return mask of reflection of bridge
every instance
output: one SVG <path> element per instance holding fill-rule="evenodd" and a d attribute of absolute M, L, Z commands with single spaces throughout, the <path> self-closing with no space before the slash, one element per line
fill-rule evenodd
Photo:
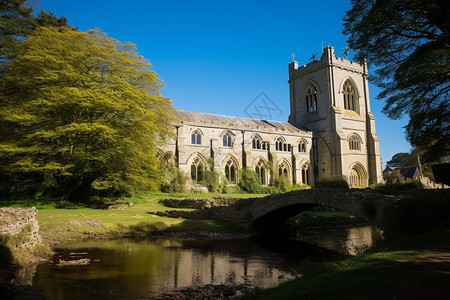
<path fill-rule="evenodd" d="M 166 211 L 168 216 L 202 219 L 220 219 L 235 223 L 248 229 L 272 228 L 282 223 L 289 218 L 315 206 L 328 206 L 349 213 L 387 232 L 404 232 L 417 231 L 448 217 L 450 202 L 450 191 L 440 190 L 428 190 L 421 200 L 412 199 L 402 196 L 387 195 L 370 189 L 309 189 L 271 195 L 260 198 L 241 199 L 233 204 L 225 207 L 216 207 L 193 211 Z"/>

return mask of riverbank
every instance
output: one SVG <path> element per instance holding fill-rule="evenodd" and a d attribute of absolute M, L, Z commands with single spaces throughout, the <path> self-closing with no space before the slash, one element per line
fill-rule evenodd
<path fill-rule="evenodd" d="M 425 233 L 382 242 L 377 246 L 358 256 L 339 262 L 330 262 L 318 264 L 303 263 L 297 271 L 304 276 L 274 288 L 247 295 L 244 299 L 384 299 L 447 299 L 450 292 L 448 284 L 450 277 L 450 224 L 447 223 L 437 228 Z"/>

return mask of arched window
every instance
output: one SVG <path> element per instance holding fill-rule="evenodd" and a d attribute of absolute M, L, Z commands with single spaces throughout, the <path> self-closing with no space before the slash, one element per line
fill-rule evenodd
<path fill-rule="evenodd" d="M 264 162 L 260 160 L 257 165 L 255 169 L 255 170 L 258 175 L 260 184 L 263 185 L 267 185 L 266 176 L 267 173 L 266 168 Z"/>
<path fill-rule="evenodd" d="M 317 111 L 317 87 L 316 89 L 315 85 L 311 84 L 307 89 L 305 98 L 306 100 L 307 112 L 310 112 Z"/>
<path fill-rule="evenodd" d="M 229 184 L 237 184 L 237 167 L 233 160 L 229 159 L 225 166 L 225 175 L 227 179 Z"/>
<path fill-rule="evenodd" d="M 351 135 L 348 141 L 349 145 L 349 149 L 351 150 L 355 150 L 360 151 L 361 149 L 361 142 L 359 137 L 355 135 Z"/>
<path fill-rule="evenodd" d="M 286 162 L 282 162 L 279 166 L 279 176 L 284 176 L 288 178 L 289 178 L 289 167 Z"/>
<path fill-rule="evenodd" d="M 227 134 L 223 135 L 223 146 L 226 147 L 232 147 L 232 139 L 230 134 L 229 133 L 225 133 Z"/>
<path fill-rule="evenodd" d="M 298 152 L 299 151 L 301 153 L 306 153 L 307 151 L 306 142 L 302 140 L 302 142 L 301 140 L 298 146 L 299 146 Z"/>
<path fill-rule="evenodd" d="M 201 143 L 201 135 L 199 131 L 197 130 L 193 132 L 191 136 L 191 144 L 196 144 L 200 145 Z"/>
<path fill-rule="evenodd" d="M 309 164 L 305 163 L 302 167 L 302 173 L 301 171 L 302 179 L 302 184 L 306 184 L 310 185 L 309 172 Z"/>
<path fill-rule="evenodd" d="M 191 177 L 194 183 L 198 183 L 202 181 L 203 179 L 204 167 L 200 159 L 197 157 L 193 162 L 191 165 Z"/>
<path fill-rule="evenodd" d="M 343 92 L 344 108 L 347 110 L 351 110 L 357 112 L 358 112 L 357 99 L 357 95 L 355 90 L 352 85 L 351 85 L 349 80 L 347 80 L 344 84 L 343 88 Z"/>
<path fill-rule="evenodd" d="M 262 147 L 263 143 L 261 139 L 258 135 L 254 135 L 252 139 L 252 149 L 262 149 Z"/>
<path fill-rule="evenodd" d="M 291 144 L 288 144 L 280 137 L 276 139 L 275 143 L 276 151 L 291 151 Z"/>

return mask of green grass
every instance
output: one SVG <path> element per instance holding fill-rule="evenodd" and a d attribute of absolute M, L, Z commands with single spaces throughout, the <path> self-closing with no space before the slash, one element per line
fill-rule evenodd
<path fill-rule="evenodd" d="M 117 234 L 143 234 L 153 231 L 234 231 L 240 229 L 236 225 L 216 220 L 190 220 L 178 218 L 161 217 L 149 214 L 147 212 L 174 209 L 165 206 L 158 201 L 169 197 L 181 197 L 212 198 L 222 195 L 218 193 L 193 194 L 189 193 L 167 193 L 147 191 L 139 191 L 130 198 L 120 199 L 111 203 L 123 204 L 128 203 L 133 203 L 133 205 L 122 210 L 111 210 L 86 207 L 80 204 L 48 200 L 29 200 L 1 201 L 0 206 L 21 207 L 25 208 L 35 206 L 38 210 L 38 218 L 40 229 L 40 233 L 45 239 L 57 241 L 70 238 L 76 238 L 94 236 L 105 236 Z M 222 196 L 244 198 L 265 196 L 266 195 L 243 194 L 225 194 Z"/>
<path fill-rule="evenodd" d="M 331 262 L 318 264 L 305 262 L 296 271 L 304 276 L 283 284 L 278 287 L 247 296 L 247 299 L 374 299 L 394 298 L 405 299 L 412 297 L 420 297 L 421 293 L 433 290 L 437 293 L 447 289 L 448 277 L 448 267 L 428 261 L 433 260 L 439 261 L 442 255 L 447 256 L 450 243 L 450 233 L 449 226 L 423 234 L 396 240 L 384 242 L 362 255 L 339 262 Z"/>

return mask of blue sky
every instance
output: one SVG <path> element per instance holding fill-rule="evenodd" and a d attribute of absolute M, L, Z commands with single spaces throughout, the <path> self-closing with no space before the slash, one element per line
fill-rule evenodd
<path fill-rule="evenodd" d="M 166 86 L 162 91 L 163 95 L 172 98 L 174 106 L 180 109 L 234 116 L 247 117 L 244 110 L 262 91 L 281 108 L 282 113 L 276 120 L 287 121 L 289 114 L 288 67 L 293 52 L 300 65 L 308 63 L 312 54 L 321 52 L 322 44 L 333 46 L 337 56 L 341 56 L 342 49 L 346 46 L 346 38 L 342 33 L 342 18 L 351 6 L 350 0 L 298 1 L 199 1 L 131 0 L 127 1 L 101 0 L 40 0 L 36 12 L 42 8 L 59 16 L 66 15 L 69 24 L 83 31 L 98 27 L 110 36 L 123 42 L 131 42 L 137 45 L 138 52 L 151 61 L 156 71 Z M 392 121 L 381 113 L 383 102 L 375 99 L 380 89 L 370 84 L 371 109 L 376 119 L 376 129 L 379 137 L 383 165 L 397 152 L 409 152 L 411 147 L 406 141 L 403 127 L 407 120 Z M 350 59 L 354 53 L 350 51 Z"/>

